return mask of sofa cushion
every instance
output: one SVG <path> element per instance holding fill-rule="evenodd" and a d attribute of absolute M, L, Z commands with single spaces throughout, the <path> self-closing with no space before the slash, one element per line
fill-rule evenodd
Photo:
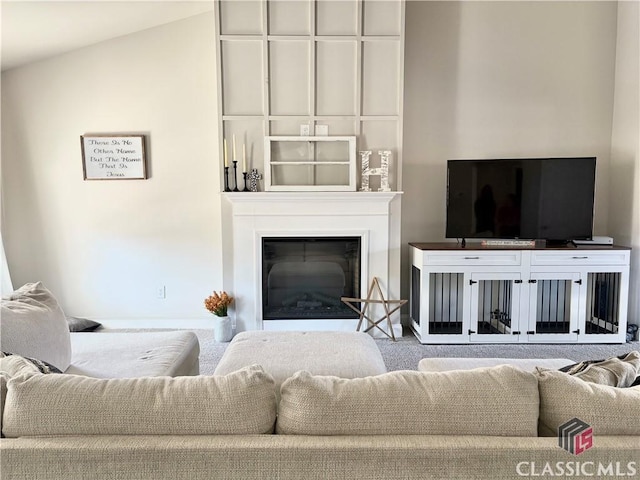
<path fill-rule="evenodd" d="M 595 435 L 640 435 L 640 387 L 620 388 L 588 382 L 563 372 L 551 370 L 538 369 L 537 374 L 540 394 L 540 436 L 556 436 L 559 426 L 576 417 L 592 426 Z"/>
<path fill-rule="evenodd" d="M 640 352 L 636 351 L 632 351 L 627 354 L 603 360 L 586 361 L 570 365 L 560 370 L 574 376 L 590 382 L 624 388 L 633 385 L 640 372 Z"/>
<path fill-rule="evenodd" d="M 8 382 L 4 421 L 4 434 L 8 437 L 50 435 L 206 435 L 229 434 L 261 434 L 273 432 L 276 413 L 275 390 L 273 379 L 258 366 L 251 366 L 225 376 L 154 377 L 123 379 L 101 379 L 63 374 L 13 378 Z M 56 412 L 44 416 L 41 412 Z"/>
<path fill-rule="evenodd" d="M 65 373 L 101 378 L 126 378 L 152 376 L 170 376 L 197 375 L 199 371 L 199 359 L 200 347 L 197 335 L 193 331 L 177 331 L 133 332 L 74 332 L 70 334 L 73 355 L 71 364 Z"/>
<path fill-rule="evenodd" d="M 314 376 L 307 372 L 299 372 L 282 384 L 277 427 L 277 433 L 311 435 L 385 435 L 402 434 L 453 435 L 536 436 L 539 404 L 537 381 L 534 375 L 511 366 L 502 365 L 497 367 L 445 372 L 396 371 L 366 378 L 344 379 L 331 376 Z"/>
<path fill-rule="evenodd" d="M 7 391 L 7 383 L 13 376 L 41 374 L 41 373 L 37 365 L 32 361 L 18 355 L 7 355 L 0 352 L 0 432 L 2 428 L 2 420 Z"/>
<path fill-rule="evenodd" d="M 49 363 L 63 371 L 69 366 L 71 358 L 71 350 L 70 335 L 65 315 L 54 296 L 39 282 L 25 285 L 7 297 L 2 299 L 0 315 L 0 328 L 2 332 L 0 340 L 0 350 L 38 359 Z"/>

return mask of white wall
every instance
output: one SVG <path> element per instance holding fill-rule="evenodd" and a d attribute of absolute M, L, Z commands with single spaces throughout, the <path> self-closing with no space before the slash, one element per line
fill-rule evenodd
<path fill-rule="evenodd" d="M 632 246 L 630 287 L 629 316 L 630 322 L 640 324 L 640 241 L 640 56 L 640 2 L 619 2 L 618 7 L 618 19 L 612 141 L 609 229 L 610 233 L 619 244 Z"/>
<path fill-rule="evenodd" d="M 2 232 L 14 285 L 40 279 L 53 289 L 69 314 L 105 318 L 175 318 L 208 316 L 201 303 L 205 295 L 223 286 L 219 187 L 214 21 L 210 13 L 2 73 Z M 447 158 L 529 155 L 598 155 L 596 234 L 610 234 L 640 249 L 638 127 L 632 127 L 635 85 L 623 79 L 637 77 L 637 2 L 620 2 L 619 16 L 614 2 L 408 2 L 407 6 L 402 228 L 403 242 L 443 240 L 445 216 L 445 171 Z M 150 180 L 85 182 L 82 178 L 79 136 L 85 132 L 142 132 L 149 136 Z M 632 288 L 639 289 L 639 256 L 633 251 Z M 403 275 L 403 299 L 408 294 L 405 245 Z M 158 301 L 155 288 L 167 285 L 167 299 Z M 631 312 L 638 318 L 639 301 L 632 292 Z M 618 60 L 616 64 L 616 22 L 620 30 L 617 38 Z"/>
<path fill-rule="evenodd" d="M 403 187 L 404 192 L 402 219 L 403 243 L 414 241 L 440 241 L 444 239 L 445 211 L 446 160 L 456 158 L 490 158 L 530 156 L 598 156 L 595 234 L 607 234 L 607 222 L 616 35 L 616 2 L 419 2 L 409 1 L 406 12 L 406 28 Z M 408 279 L 403 277 L 404 296 L 408 290 Z M 405 251 L 403 271 L 407 272 L 407 255 Z"/>
<path fill-rule="evenodd" d="M 3 218 L 2 231 L 14 286 L 40 279 L 53 291 L 68 314 L 101 319 L 124 318 L 196 318 L 209 316 L 202 304 L 206 295 L 222 286 L 222 264 L 215 63 L 215 43 L 213 13 L 208 13 L 102 43 L 41 62 L 2 73 L 2 176 Z M 83 181 L 80 146 L 80 134 L 103 132 L 140 133 L 147 135 L 149 180 Z M 166 299 L 157 299 L 157 288 L 166 285 Z"/>

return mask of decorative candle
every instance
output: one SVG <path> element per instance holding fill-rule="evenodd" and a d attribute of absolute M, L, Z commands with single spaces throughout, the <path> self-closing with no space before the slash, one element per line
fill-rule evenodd
<path fill-rule="evenodd" d="M 224 166 L 227 167 L 228 167 L 228 161 L 227 148 L 227 144 L 226 137 L 223 142 L 224 142 Z"/>
<path fill-rule="evenodd" d="M 233 144 L 232 145 L 232 159 L 235 163 L 236 159 L 236 139 L 235 134 L 233 134 L 232 139 Z"/>
<path fill-rule="evenodd" d="M 247 169 L 246 156 L 246 152 L 245 145 L 243 142 L 243 171 L 245 174 L 248 170 Z"/>

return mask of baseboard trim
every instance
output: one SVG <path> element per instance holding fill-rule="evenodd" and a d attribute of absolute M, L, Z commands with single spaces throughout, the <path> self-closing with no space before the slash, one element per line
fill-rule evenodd
<path fill-rule="evenodd" d="M 174 319 L 150 318 L 137 318 L 133 319 L 103 319 L 97 320 L 102 324 L 104 329 L 193 329 L 205 329 L 213 327 L 213 318 L 208 318 L 204 319 L 200 318 Z"/>

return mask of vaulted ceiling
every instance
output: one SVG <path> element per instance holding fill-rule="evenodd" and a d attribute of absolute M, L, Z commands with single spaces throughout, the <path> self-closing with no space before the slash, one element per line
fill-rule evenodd
<path fill-rule="evenodd" d="M 1 27 L 1 65 L 2 71 L 88 46 L 100 42 L 175 21 L 212 10 L 214 5 L 212 0 L 200 1 L 156 1 L 152 0 L 124 1 L 56 1 L 2 0 L 0 5 Z"/>

